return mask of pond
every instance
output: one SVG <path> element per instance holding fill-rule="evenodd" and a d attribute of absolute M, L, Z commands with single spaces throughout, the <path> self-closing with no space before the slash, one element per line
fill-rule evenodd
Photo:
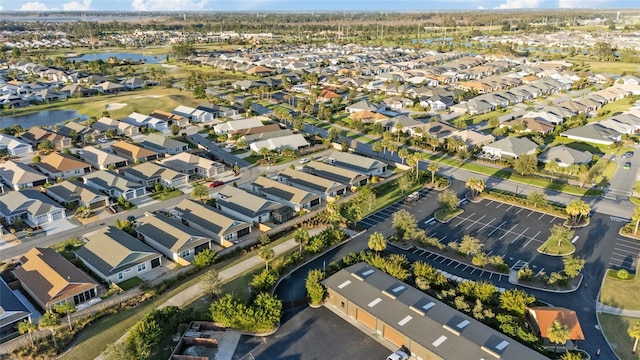
<path fill-rule="evenodd" d="M 0 128 L 12 127 L 15 124 L 19 124 L 24 129 L 28 129 L 34 126 L 53 126 L 57 124 L 61 124 L 64 122 L 78 118 L 85 121 L 88 117 L 73 110 L 47 110 L 25 115 L 13 116 L 6 116 L 0 117 Z"/>
<path fill-rule="evenodd" d="M 160 63 L 165 60 L 166 55 L 145 55 L 133 53 L 109 52 L 103 52 L 105 53 L 100 53 L 84 54 L 77 57 L 70 57 L 66 59 L 69 61 L 87 61 L 101 60 L 106 62 L 108 58 L 114 57 L 120 60 L 125 60 L 129 59 L 135 62 L 141 60 L 145 63 L 150 64 L 156 64 Z"/>

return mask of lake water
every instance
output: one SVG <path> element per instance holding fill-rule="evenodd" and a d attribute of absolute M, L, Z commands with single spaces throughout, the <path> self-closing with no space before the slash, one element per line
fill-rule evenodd
<path fill-rule="evenodd" d="M 166 56 L 164 55 L 158 55 L 154 57 L 153 55 L 144 55 L 133 53 L 109 52 L 99 53 L 85 54 L 78 57 L 71 57 L 66 59 L 69 61 L 88 61 L 101 60 L 106 62 L 109 57 L 115 57 L 120 60 L 125 60 L 130 59 L 134 61 L 138 61 L 141 60 L 148 64 L 155 64 L 160 63 L 165 60 Z"/>
<path fill-rule="evenodd" d="M 28 129 L 34 126 L 53 126 L 57 124 L 61 124 L 64 122 L 78 118 L 84 120 L 88 119 L 88 117 L 80 114 L 78 112 L 71 110 L 46 110 L 48 111 L 43 111 L 26 115 L 12 116 L 6 116 L 0 117 L 0 128 L 12 127 L 15 124 L 19 124 L 24 129 Z"/>

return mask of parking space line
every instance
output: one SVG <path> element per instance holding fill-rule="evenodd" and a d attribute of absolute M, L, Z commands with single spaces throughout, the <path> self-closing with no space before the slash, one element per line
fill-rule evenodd
<path fill-rule="evenodd" d="M 502 206 L 503 205 L 505 204 L 501 202 L 500 202 L 498 206 L 496 206 L 496 209 Z"/>
<path fill-rule="evenodd" d="M 456 260 L 452 260 L 446 265 L 449 266 Z"/>
<path fill-rule="evenodd" d="M 528 217 L 531 216 L 534 212 L 535 211 L 530 211 L 530 214 L 526 216 Z"/>
<path fill-rule="evenodd" d="M 428 253 L 430 254 L 426 256 L 425 259 L 427 259 L 435 254 L 431 253 Z"/>
<path fill-rule="evenodd" d="M 616 243 L 614 246 L 614 248 L 617 246 L 625 247 L 630 248 L 636 251 L 640 250 L 638 247 L 629 245 Z"/>
<path fill-rule="evenodd" d="M 423 256 L 425 252 L 426 254 L 427 250 L 423 250 L 421 254 L 419 255 L 422 256 Z"/>
<path fill-rule="evenodd" d="M 479 232 L 482 231 L 485 227 L 489 226 L 492 222 L 496 220 L 498 218 L 494 218 L 487 223 L 481 228 L 477 231 Z"/>
<path fill-rule="evenodd" d="M 502 225 L 506 224 L 507 221 L 505 221 L 497 227 L 488 234 L 488 236 L 490 236 L 496 231 L 501 228 Z"/>
<path fill-rule="evenodd" d="M 627 242 L 631 244 L 636 244 L 636 245 L 638 244 L 637 241 L 634 241 L 626 239 L 620 238 L 616 238 L 616 242 Z"/>
<path fill-rule="evenodd" d="M 414 254 L 422 249 L 418 248 L 417 248 L 411 253 L 415 253 Z"/>
<path fill-rule="evenodd" d="M 488 202 L 485 206 L 488 206 L 494 202 L 493 200 L 492 200 Z"/>
<path fill-rule="evenodd" d="M 509 211 L 513 206 L 514 208 L 514 205 L 510 205 L 512 206 L 508 206 L 510 207 L 506 209 L 505 212 Z"/>
<path fill-rule="evenodd" d="M 431 260 L 435 261 L 439 258 L 441 257 L 439 255 L 435 255 L 437 256 L 435 257 Z"/>
<path fill-rule="evenodd" d="M 440 262 L 441 263 L 442 263 L 448 259 L 444 257 L 443 258 Z"/>
<path fill-rule="evenodd" d="M 470 266 L 466 265 L 468 266 L 466 266 L 461 270 L 464 271 Z"/>
<path fill-rule="evenodd" d="M 524 210 L 524 208 L 520 208 L 520 210 L 515 213 L 518 214 L 522 211 Z"/>
<path fill-rule="evenodd" d="M 515 225 L 498 239 L 500 240 L 510 233 L 512 233 L 510 232 L 518 226 L 518 224 Z"/>
<path fill-rule="evenodd" d="M 453 268 L 456 269 L 463 263 L 458 262 L 458 264 Z"/>
<path fill-rule="evenodd" d="M 491 272 L 489 276 L 489 279 L 492 279 L 493 272 Z"/>
<path fill-rule="evenodd" d="M 530 240 L 526 242 L 523 246 L 523 248 L 527 246 L 528 246 L 529 243 L 534 240 L 534 238 L 530 238 L 532 239 L 528 239 Z"/>
<path fill-rule="evenodd" d="M 482 272 L 479 276 L 480 277 L 482 277 L 484 275 L 485 271 L 483 269 Z"/>
<path fill-rule="evenodd" d="M 529 227 L 526 228 L 526 229 L 515 238 L 511 241 L 511 245 L 512 244 L 517 240 L 522 237 L 525 232 L 529 230 Z"/>
<path fill-rule="evenodd" d="M 542 214 L 538 219 L 539 220 L 543 219 L 541 218 L 545 216 L 545 215 L 543 212 Z"/>
<path fill-rule="evenodd" d="M 445 236 L 443 237 L 439 240 L 441 242 L 447 238 L 447 236 Z"/>
<path fill-rule="evenodd" d="M 471 227 L 478 223 L 479 222 L 485 217 L 487 216 L 485 215 L 482 216 L 482 217 L 477 220 L 473 221 L 467 228 L 464 229 L 467 230 Z"/>
<path fill-rule="evenodd" d="M 472 274 L 478 269 L 475 268 L 474 267 L 470 274 Z"/>

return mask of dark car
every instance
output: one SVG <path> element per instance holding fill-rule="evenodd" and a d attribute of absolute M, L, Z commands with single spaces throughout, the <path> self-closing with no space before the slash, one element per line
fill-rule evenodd
<path fill-rule="evenodd" d="M 209 186 L 211 188 L 213 188 L 224 185 L 224 182 L 219 180 L 215 180 L 217 181 L 213 181 Z"/>
<path fill-rule="evenodd" d="M 625 162 L 627 163 L 624 163 L 623 169 L 627 170 L 630 169 L 631 165 L 631 163 L 629 162 Z"/>

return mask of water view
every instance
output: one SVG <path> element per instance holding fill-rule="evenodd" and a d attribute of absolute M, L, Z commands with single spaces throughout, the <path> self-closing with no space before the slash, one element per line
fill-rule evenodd
<path fill-rule="evenodd" d="M 88 61 L 101 60 L 106 62 L 108 58 L 114 57 L 120 60 L 125 60 L 129 59 L 135 62 L 140 61 L 140 60 L 148 64 L 155 64 L 160 63 L 165 60 L 165 55 L 145 55 L 133 53 L 110 52 L 98 53 L 87 54 L 81 55 L 77 57 L 70 57 L 66 59 L 72 61 Z"/>
<path fill-rule="evenodd" d="M 25 115 L 13 116 L 4 116 L 0 117 L 0 128 L 12 127 L 15 124 L 19 124 L 24 130 L 34 126 L 53 126 L 57 124 L 61 124 L 67 121 L 77 119 L 85 120 L 89 117 L 79 114 L 78 112 L 71 110 L 49 110 Z"/>

